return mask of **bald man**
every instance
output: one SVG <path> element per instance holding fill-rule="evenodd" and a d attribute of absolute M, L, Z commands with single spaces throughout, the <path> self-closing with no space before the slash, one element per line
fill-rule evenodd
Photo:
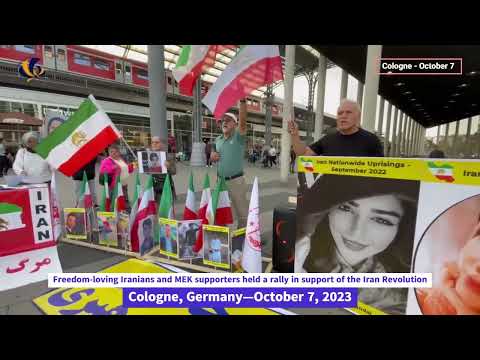
<path fill-rule="evenodd" d="M 382 144 L 376 135 L 361 128 L 360 125 L 361 109 L 357 102 L 345 99 L 340 102 L 337 112 L 336 126 L 337 130 L 335 133 L 326 135 L 316 142 L 308 146 L 301 141 L 299 134 L 298 126 L 293 119 L 289 121 L 288 128 L 291 135 L 293 150 L 297 156 L 314 156 L 318 155 L 331 156 L 347 156 L 370 157 L 384 157 Z"/>

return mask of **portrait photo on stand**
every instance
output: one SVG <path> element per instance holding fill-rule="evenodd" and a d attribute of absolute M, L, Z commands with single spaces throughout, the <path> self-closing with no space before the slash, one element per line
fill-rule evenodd
<path fill-rule="evenodd" d="M 354 176 L 330 175 L 321 175 L 311 179 L 299 188 L 297 203 L 297 233 L 295 247 L 295 272 L 323 273 L 409 273 L 411 270 L 420 182 L 416 181 Z M 365 288 L 359 290 L 359 301 L 390 314 L 405 314 L 409 289 L 391 288 Z"/>
<path fill-rule="evenodd" d="M 231 268 L 233 272 L 243 272 L 243 269 L 241 265 L 244 244 L 245 240 L 246 228 L 242 228 L 232 232 L 231 241 Z"/>
<path fill-rule="evenodd" d="M 117 225 L 116 216 L 114 212 L 97 212 L 97 218 L 99 233 L 99 244 L 107 246 L 116 247 L 118 246 L 117 231 Z"/>
<path fill-rule="evenodd" d="M 138 151 L 139 167 L 139 172 L 147 174 L 155 174 L 168 173 L 165 165 L 166 157 L 166 153 L 159 151 Z"/>
<path fill-rule="evenodd" d="M 230 245 L 229 228 L 226 227 L 203 225 L 203 232 L 204 236 L 203 241 L 204 245 L 203 260 L 204 264 L 228 269 L 230 268 Z"/>
<path fill-rule="evenodd" d="M 415 296 L 422 315 L 480 315 L 480 194 L 456 202 L 433 220 L 424 233 L 419 242 L 414 257 L 414 271 L 432 273 L 433 281 L 433 288 L 415 289 Z"/>
<path fill-rule="evenodd" d="M 128 251 L 131 251 L 131 246 L 129 232 L 129 215 L 125 213 L 120 212 L 118 215 L 117 224 L 117 229 L 118 247 L 122 249 L 124 249 Z"/>
<path fill-rule="evenodd" d="M 178 224 L 175 220 L 159 218 L 159 222 L 160 226 L 159 230 L 160 244 L 160 253 L 164 255 L 169 257 L 178 258 Z"/>
<path fill-rule="evenodd" d="M 197 240 L 198 235 L 202 225 L 202 220 L 189 220 L 187 221 L 178 221 L 178 237 L 179 259 L 181 260 L 194 259 L 202 257 L 201 253 L 194 252 L 193 248 Z"/>
<path fill-rule="evenodd" d="M 87 240 L 87 235 L 86 212 L 84 208 L 64 208 L 64 227 L 65 235 L 67 239 L 78 240 Z"/>
<path fill-rule="evenodd" d="M 138 229 L 139 237 L 139 241 L 140 255 L 144 255 L 153 249 L 154 245 L 155 227 L 155 223 L 156 219 L 154 215 L 151 215 L 140 221 Z"/>

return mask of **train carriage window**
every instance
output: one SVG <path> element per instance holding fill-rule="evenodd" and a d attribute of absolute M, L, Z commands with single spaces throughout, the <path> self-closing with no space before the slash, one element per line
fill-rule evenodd
<path fill-rule="evenodd" d="M 148 80 L 148 72 L 147 70 L 138 68 L 137 71 L 137 77 L 141 79 Z"/>
<path fill-rule="evenodd" d="M 110 67 L 108 62 L 99 59 L 95 59 L 94 62 L 94 67 L 97 69 L 105 71 L 109 71 Z"/>
<path fill-rule="evenodd" d="M 53 50 L 51 45 L 45 45 L 44 48 L 45 56 L 48 58 L 52 58 L 53 56 Z"/>
<path fill-rule="evenodd" d="M 116 72 L 117 74 L 121 74 L 122 70 L 122 64 L 117 62 L 115 65 Z"/>
<path fill-rule="evenodd" d="M 15 45 L 15 49 L 18 51 L 27 53 L 32 54 L 36 53 L 35 52 L 35 45 Z"/>
<path fill-rule="evenodd" d="M 125 68 L 125 76 L 131 76 L 131 69 L 130 65 L 127 65 L 126 63 Z"/>
<path fill-rule="evenodd" d="M 8 49 L 12 49 L 13 47 L 13 45 L 0 45 L 0 48 Z"/>
<path fill-rule="evenodd" d="M 58 61 L 63 62 L 65 62 L 66 58 L 66 54 L 64 49 L 57 49 L 57 55 Z"/>
<path fill-rule="evenodd" d="M 78 53 L 74 53 L 74 62 L 79 65 L 87 66 L 91 66 L 90 58 L 89 56 Z"/>

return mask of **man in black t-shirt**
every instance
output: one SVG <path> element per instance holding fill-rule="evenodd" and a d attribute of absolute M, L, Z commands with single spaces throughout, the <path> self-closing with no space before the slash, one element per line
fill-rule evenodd
<path fill-rule="evenodd" d="M 308 146 L 301 141 L 299 136 L 298 125 L 292 120 L 290 120 L 288 126 L 292 139 L 292 146 L 297 156 L 314 156 L 318 155 L 331 156 L 347 156 L 370 157 L 384 157 L 383 147 L 376 135 L 361 128 L 360 127 L 360 121 L 361 111 L 359 105 L 354 101 L 343 99 L 337 111 L 337 129 L 336 133 L 326 135 L 316 142 Z"/>

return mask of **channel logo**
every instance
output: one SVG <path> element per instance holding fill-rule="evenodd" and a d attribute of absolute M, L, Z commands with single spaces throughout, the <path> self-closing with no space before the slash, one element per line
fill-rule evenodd
<path fill-rule="evenodd" d="M 25 60 L 20 64 L 18 69 L 19 73 L 21 76 L 26 78 L 28 83 L 29 82 L 36 78 L 38 78 L 45 73 L 45 69 L 44 69 L 38 64 L 37 63 L 41 60 L 38 58 L 30 58 Z"/>

